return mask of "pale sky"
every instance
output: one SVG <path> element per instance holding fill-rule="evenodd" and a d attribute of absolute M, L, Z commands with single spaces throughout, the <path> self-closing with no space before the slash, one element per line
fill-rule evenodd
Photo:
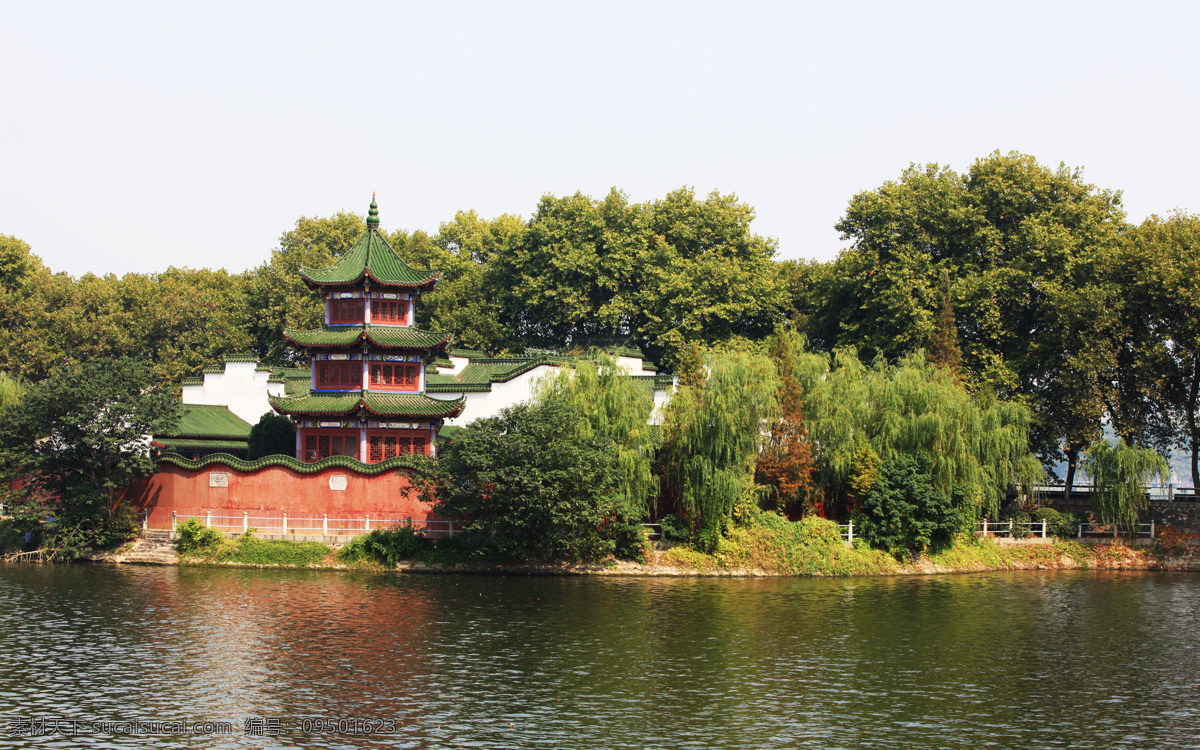
<path fill-rule="evenodd" d="M 1122 191 L 1131 220 L 1179 208 L 1200 213 L 1200 44 L 1200 4 L 1190 3 L 603 2 L 340 2 L 68 3 L 7 1 L 0 13 L 0 233 L 22 237 L 56 272 L 155 272 L 173 265 L 241 270 L 260 265 L 298 217 L 366 211 L 372 191 L 378 192 L 383 228 L 434 231 L 459 210 L 529 216 L 543 193 L 604 195 L 616 186 L 637 202 L 657 198 L 680 186 L 734 194 L 757 209 L 754 232 L 778 239 L 781 258 L 831 259 L 844 244 L 833 227 L 853 194 L 897 177 L 910 162 L 938 162 L 962 171 L 993 150 L 1029 152 L 1044 164 L 1084 167 L 1087 181 Z"/>

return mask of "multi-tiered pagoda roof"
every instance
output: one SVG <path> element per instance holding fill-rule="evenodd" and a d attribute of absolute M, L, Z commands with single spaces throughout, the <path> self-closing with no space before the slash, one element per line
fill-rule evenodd
<path fill-rule="evenodd" d="M 393 249 L 379 228 L 377 204 L 372 200 L 365 233 L 334 265 L 323 269 L 301 268 L 301 277 L 310 288 L 320 290 L 325 300 L 325 323 L 312 330 L 285 329 L 284 336 L 290 343 L 309 352 L 313 366 L 307 389 L 295 388 L 290 394 L 269 399 L 275 411 L 293 417 L 301 431 L 301 440 L 341 439 L 327 444 L 349 451 L 350 430 L 360 431 L 361 452 L 374 456 L 377 441 L 392 447 L 392 430 L 401 430 L 415 447 L 419 429 L 435 434 L 443 419 L 459 416 L 466 400 L 438 400 L 426 395 L 428 364 L 446 356 L 451 339 L 450 334 L 419 329 L 413 325 L 416 301 L 421 293 L 433 290 L 442 272 L 412 268 Z M 322 432 L 327 428 L 343 432 Z"/>

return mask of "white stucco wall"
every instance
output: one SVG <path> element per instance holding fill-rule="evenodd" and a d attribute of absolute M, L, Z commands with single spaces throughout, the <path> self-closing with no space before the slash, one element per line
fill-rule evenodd
<path fill-rule="evenodd" d="M 205 373 L 203 386 L 190 386 L 183 388 L 182 400 L 184 404 L 225 405 L 240 418 L 252 425 L 257 424 L 263 414 L 272 411 L 268 399 L 268 372 L 256 372 L 256 362 L 226 363 L 224 373 Z M 282 395 L 282 384 L 272 384 L 279 389 L 278 395 Z"/>
<path fill-rule="evenodd" d="M 438 368 L 438 372 L 444 372 L 448 374 L 452 374 L 456 376 L 463 371 L 470 361 L 467 357 L 456 356 L 452 354 L 448 357 L 454 368 L 445 371 L 445 368 Z"/>
<path fill-rule="evenodd" d="M 492 383 L 491 392 L 473 393 L 466 393 L 467 403 L 460 418 L 446 420 L 446 425 L 465 426 L 478 418 L 495 416 L 504 408 L 529 400 L 533 394 L 534 385 L 551 371 L 556 371 L 557 367 L 546 365 L 540 365 L 504 383 Z M 461 394 L 428 394 L 438 398 L 456 398 Z"/>

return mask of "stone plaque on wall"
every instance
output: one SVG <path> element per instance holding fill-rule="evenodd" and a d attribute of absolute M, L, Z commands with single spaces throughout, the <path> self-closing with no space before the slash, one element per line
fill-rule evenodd
<path fill-rule="evenodd" d="M 338 491 L 345 491 L 347 488 L 347 475 L 330 475 L 329 480 L 329 486 L 331 490 Z"/>
<path fill-rule="evenodd" d="M 212 487 L 227 488 L 229 484 L 230 473 L 222 472 L 213 472 L 209 474 L 209 486 Z"/>

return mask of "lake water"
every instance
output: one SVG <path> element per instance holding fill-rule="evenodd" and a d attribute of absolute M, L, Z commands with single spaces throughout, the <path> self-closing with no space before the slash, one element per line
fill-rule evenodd
<path fill-rule="evenodd" d="M 1200 748 L 1200 577 L 1192 574 L 1053 572 L 835 580 L 402 576 L 326 572 L 84 565 L 0 568 L 0 747 L 841 748 Z M 178 726 L 108 726 L 96 722 L 167 722 L 226 722 L 230 733 L 177 735 Z"/>

